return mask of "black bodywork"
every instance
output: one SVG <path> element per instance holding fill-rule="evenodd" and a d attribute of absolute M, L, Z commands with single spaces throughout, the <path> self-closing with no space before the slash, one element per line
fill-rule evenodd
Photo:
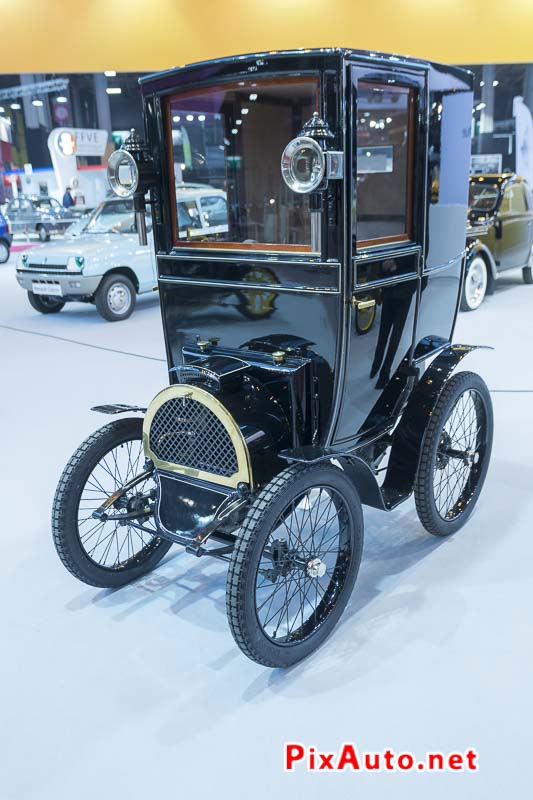
<path fill-rule="evenodd" d="M 218 398 L 238 424 L 249 449 L 253 484 L 225 493 L 225 501 L 240 507 L 289 463 L 337 459 L 354 479 L 363 503 L 388 511 L 412 493 L 423 435 L 440 390 L 470 347 L 451 344 L 464 272 L 472 75 L 463 70 L 420 61 L 347 50 L 332 49 L 243 56 L 194 65 L 142 79 L 146 142 L 154 176 L 150 189 L 162 316 L 171 385 L 193 381 Z M 282 75 L 318 77 L 320 114 L 334 136 L 327 146 L 345 154 L 342 179 L 329 181 L 321 199 L 320 253 L 301 253 L 176 246 L 173 238 L 167 96 L 201 86 Z M 411 234 L 403 241 L 359 246 L 357 232 L 356 149 L 355 134 L 359 84 L 372 82 L 409 87 L 413 97 L 413 143 L 408 179 L 412 191 Z M 158 512 L 165 517 L 168 536 L 185 544 L 203 532 L 198 520 L 217 517 L 211 487 L 186 478 L 160 474 Z M 389 459 L 383 482 L 377 480 L 377 466 L 388 451 Z M 242 314 L 245 301 L 265 313 Z M 189 512 L 181 500 L 190 491 Z"/>

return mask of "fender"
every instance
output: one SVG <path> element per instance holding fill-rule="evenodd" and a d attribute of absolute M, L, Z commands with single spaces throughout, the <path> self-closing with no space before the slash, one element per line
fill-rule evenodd
<path fill-rule="evenodd" d="M 489 248 L 482 242 L 478 239 L 473 239 L 467 243 L 466 252 L 466 260 L 465 275 L 467 274 L 473 259 L 476 255 L 483 255 L 488 263 L 492 279 L 496 280 L 498 276 L 497 266 L 493 255 Z"/>
<path fill-rule="evenodd" d="M 424 436 L 431 416 L 440 395 L 455 369 L 467 354 L 477 349 L 494 349 L 488 346 L 455 344 L 446 348 L 434 359 L 417 384 L 412 393 L 393 436 L 392 444 L 386 476 L 382 488 L 385 504 L 389 509 L 401 502 L 412 493 L 421 453 Z"/>

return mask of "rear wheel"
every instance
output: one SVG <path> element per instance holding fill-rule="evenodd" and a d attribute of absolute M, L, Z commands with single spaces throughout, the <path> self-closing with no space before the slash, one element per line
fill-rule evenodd
<path fill-rule="evenodd" d="M 144 456 L 142 442 L 142 418 L 127 418 L 114 421 L 92 434 L 76 451 L 67 464 L 60 479 L 53 502 L 52 527 L 55 547 L 65 567 L 78 579 L 90 585 L 101 587 L 119 587 L 143 575 L 155 567 L 171 546 L 170 542 L 158 536 L 152 513 L 154 483 L 152 475 L 144 475 Z M 139 514 L 146 508 L 148 513 L 135 517 L 134 522 L 142 526 L 142 530 L 122 521 L 92 517 L 92 513 L 115 493 L 120 493 L 107 510 L 107 516 L 118 517 L 128 514 Z M 121 494 L 122 487 L 136 477 L 141 479 L 129 490 Z"/>
<path fill-rule="evenodd" d="M 482 303 L 487 292 L 488 282 L 488 272 L 487 265 L 483 257 L 478 255 L 474 257 L 469 267 L 465 277 L 461 299 L 461 310 L 466 311 L 472 311 L 477 309 Z"/>
<path fill-rule="evenodd" d="M 430 534 L 445 536 L 453 533 L 462 527 L 472 512 L 482 489 L 490 459 L 493 434 L 493 413 L 489 390 L 483 380 L 475 373 L 465 372 L 452 377 L 443 390 L 432 413 L 423 441 L 419 466 L 414 489 L 417 512 L 423 525 Z"/>
<path fill-rule="evenodd" d="M 522 269 L 523 280 L 525 284 L 533 284 L 533 271 L 532 267 L 528 266 Z"/>
<path fill-rule="evenodd" d="M 44 225 L 38 225 L 36 230 L 39 238 L 41 242 L 48 242 L 50 239 L 50 235 L 48 231 L 46 229 Z"/>
<path fill-rule="evenodd" d="M 334 628 L 350 596 L 360 566 L 363 538 L 363 518 L 360 500 L 353 484 L 341 469 L 328 463 L 309 466 L 291 466 L 274 478 L 259 494 L 247 515 L 238 537 L 229 567 L 226 594 L 228 618 L 233 635 L 242 652 L 257 663 L 272 667 L 287 667 L 303 659 L 317 648 Z"/>
<path fill-rule="evenodd" d="M 63 300 L 53 296 L 37 295 L 30 291 L 27 292 L 29 303 L 33 308 L 43 314 L 50 314 L 59 312 L 64 307 L 65 303 Z"/>
<path fill-rule="evenodd" d="M 95 297 L 95 303 L 98 311 L 102 317 L 109 321 L 119 321 L 128 318 L 131 314 L 135 306 L 136 298 L 136 290 L 131 280 L 124 275 L 117 273 L 105 277 L 101 282 L 97 290 Z"/>

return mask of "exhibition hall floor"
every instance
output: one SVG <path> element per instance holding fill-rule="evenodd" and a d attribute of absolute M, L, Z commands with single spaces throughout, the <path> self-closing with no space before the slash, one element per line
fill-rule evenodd
<path fill-rule="evenodd" d="M 529 756 L 533 710 L 531 694 L 533 565 L 533 286 L 524 286 L 519 272 L 508 274 L 478 312 L 460 315 L 455 341 L 493 345 L 495 351 L 479 351 L 465 359 L 462 368 L 478 370 L 494 393 L 495 439 L 492 463 L 481 501 L 467 526 L 453 540 L 435 540 L 421 528 L 411 501 L 390 515 L 367 509 L 363 562 L 352 600 L 334 634 L 312 658 L 287 672 L 266 670 L 245 659 L 233 642 L 225 616 L 225 565 L 172 549 L 156 572 L 120 591 L 97 590 L 77 582 L 59 563 L 50 536 L 50 507 L 58 476 L 74 448 L 107 419 L 88 410 L 95 403 L 117 402 L 146 404 L 167 382 L 157 296 L 142 299 L 130 320 L 114 324 L 104 322 L 91 306 L 69 305 L 58 315 L 40 316 L 30 307 L 10 264 L 0 267 L 1 447 L 2 524 L 0 598 L 3 619 L 0 670 L 2 800 L 100 800 L 148 798 L 297 798 L 414 798 L 486 800 L 511 789 L 515 797 L 528 797 L 533 779 L 533 762 Z M 283 744 L 290 739 L 332 752 L 347 740 L 362 750 L 429 751 L 478 750 L 480 768 L 477 774 L 381 773 L 312 774 L 301 768 L 290 774 L 283 773 Z"/>

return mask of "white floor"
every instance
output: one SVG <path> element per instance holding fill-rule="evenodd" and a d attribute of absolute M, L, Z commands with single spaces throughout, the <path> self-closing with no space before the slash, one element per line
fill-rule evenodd
<path fill-rule="evenodd" d="M 9 266 L 0 267 L 0 484 L 2 491 L 0 598 L 2 621 L 0 664 L 0 800 L 135 800 L 139 798 L 373 798 L 469 798 L 529 797 L 533 778 L 531 746 L 533 631 L 533 413 L 533 287 L 522 285 L 520 273 L 509 275 L 477 313 L 460 315 L 456 340 L 495 346 L 466 358 L 462 368 L 479 370 L 494 392 L 496 435 L 492 464 L 482 499 L 468 526 L 454 540 L 437 541 L 423 532 L 410 502 L 390 515 L 367 510 L 364 561 L 352 600 L 337 631 L 316 655 L 290 672 L 265 670 L 244 658 L 233 643 L 225 617 L 225 568 L 216 562 L 197 560 L 174 548 L 157 571 L 135 585 L 113 593 L 84 586 L 64 571 L 51 544 L 49 519 L 52 496 L 63 464 L 83 438 L 106 420 L 87 410 L 96 402 L 146 403 L 167 382 L 157 297 L 148 297 L 126 323 L 106 324 L 90 306 L 69 305 L 59 315 L 41 316 L 32 311 Z M 383 773 L 330 775 L 282 771 L 282 746 L 289 739 L 334 751 L 342 741 L 353 741 L 360 749 L 410 751 L 421 757 L 429 750 L 478 750 L 481 768 L 477 774 Z"/>

